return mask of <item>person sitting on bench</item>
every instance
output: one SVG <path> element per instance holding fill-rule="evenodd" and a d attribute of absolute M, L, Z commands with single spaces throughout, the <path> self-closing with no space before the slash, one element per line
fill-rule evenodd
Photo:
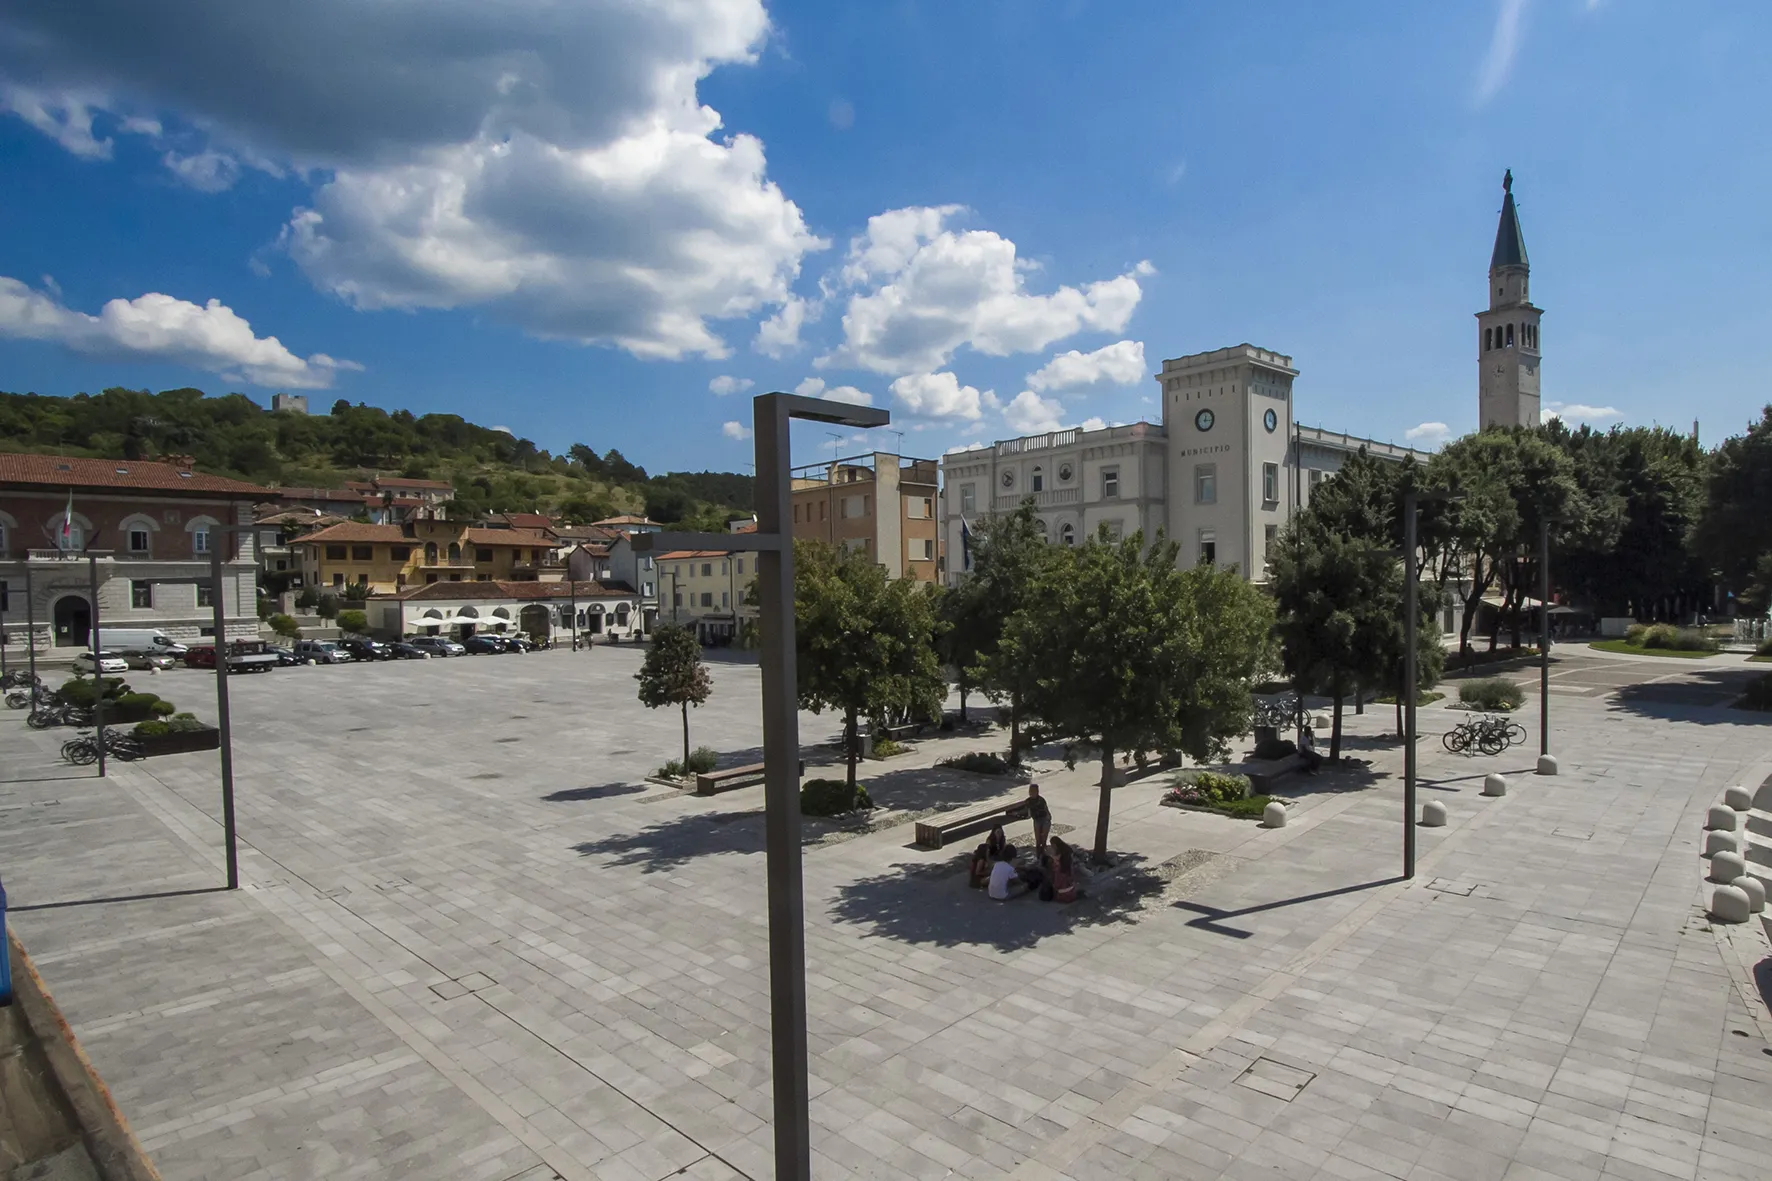
<path fill-rule="evenodd" d="M 1018 872 L 1013 862 L 1005 857 L 997 860 L 992 867 L 989 878 L 988 896 L 995 900 L 1005 900 L 1026 889 L 1026 883 Z"/>
<path fill-rule="evenodd" d="M 1298 752 L 1303 760 L 1305 771 L 1310 774 L 1317 773 L 1323 760 L 1315 747 L 1313 729 L 1308 725 L 1303 727 Z"/>
<path fill-rule="evenodd" d="M 1051 852 L 1048 856 L 1049 868 L 1048 884 L 1051 892 L 1049 899 L 1044 891 L 1041 895 L 1042 899 L 1066 903 L 1074 901 L 1078 895 L 1075 883 L 1073 849 L 1059 837 L 1051 837 Z"/>
<path fill-rule="evenodd" d="M 973 888 L 981 887 L 989 876 L 994 863 L 1004 856 L 1012 862 L 1017 854 L 1017 848 L 1008 842 L 1001 825 L 994 825 L 987 836 L 987 841 L 976 848 L 971 860 L 969 880 Z"/>

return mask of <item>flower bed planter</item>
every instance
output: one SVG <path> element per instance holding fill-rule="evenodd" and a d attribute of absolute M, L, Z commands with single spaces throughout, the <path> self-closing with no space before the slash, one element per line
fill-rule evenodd
<path fill-rule="evenodd" d="M 136 739 L 146 757 L 204 751 L 217 750 L 220 744 L 219 728 L 207 727 L 199 730 L 174 732 L 164 735 L 143 737 Z"/>

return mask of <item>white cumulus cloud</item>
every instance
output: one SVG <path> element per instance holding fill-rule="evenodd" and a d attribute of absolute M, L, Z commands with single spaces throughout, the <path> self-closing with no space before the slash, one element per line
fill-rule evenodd
<path fill-rule="evenodd" d="M 1541 422 L 1548 422 L 1553 419 L 1559 419 L 1567 423 L 1574 422 L 1594 424 L 1621 421 L 1625 415 L 1619 409 L 1609 406 L 1597 406 L 1579 403 L 1546 402 L 1541 405 Z"/>
<path fill-rule="evenodd" d="M 785 307 L 805 254 L 828 245 L 809 231 L 799 208 L 768 177 L 764 146 L 755 136 L 728 129 L 698 95 L 699 82 L 717 68 L 754 63 L 771 30 L 763 0 L 432 3 L 309 0 L 302 4 L 236 4 L 222 21 L 200 0 L 95 0 L 77 5 L 30 0 L 0 10 L 0 104 L 81 156 L 105 157 L 111 145 L 93 133 L 94 112 L 180 127 L 168 167 L 197 187 L 219 187 L 240 166 L 312 177 L 316 187 L 283 227 L 282 245 L 316 286 L 359 308 L 475 308 L 538 337 L 616 346 L 645 359 L 728 355 L 716 325 Z M 276 46 L 276 69 L 265 69 L 265 46 Z"/>
<path fill-rule="evenodd" d="M 1072 350 L 1057 355 L 1026 379 L 1028 387 L 1036 391 L 1049 392 L 1098 386 L 1129 386 L 1144 380 L 1147 375 L 1142 341 L 1122 340 L 1088 353 Z"/>
<path fill-rule="evenodd" d="M 727 375 L 720 375 L 713 378 L 709 383 L 709 390 L 717 396 L 725 396 L 746 391 L 752 388 L 755 383 L 750 379 Z"/>
<path fill-rule="evenodd" d="M 818 366 L 845 365 L 886 373 L 931 373 L 941 368 L 963 346 L 993 357 L 1038 350 L 1084 330 L 1123 331 L 1142 295 L 1139 278 L 1154 271 L 1143 261 L 1121 276 L 1077 286 L 1062 286 L 1048 295 L 1026 290 L 1027 263 L 1019 259 L 1013 242 L 991 231 L 946 229 L 947 221 L 962 210 L 952 205 L 892 210 L 870 218 L 866 232 L 852 239 L 840 279 L 851 291 L 842 317 L 843 339 L 837 348 L 813 362 Z"/>
<path fill-rule="evenodd" d="M 992 391 L 980 391 L 974 387 L 962 384 L 952 372 L 908 374 L 893 381 L 889 387 L 896 402 L 908 414 L 920 418 L 976 421 L 982 418 L 984 410 L 998 408 L 998 400 Z"/>
<path fill-rule="evenodd" d="M 1079 425 L 1079 430 L 1087 432 L 1104 429 L 1109 425 L 1106 420 L 1098 416 L 1093 416 L 1086 419 Z"/>
<path fill-rule="evenodd" d="M 1405 430 L 1405 438 L 1408 442 L 1417 444 L 1429 450 L 1435 449 L 1444 444 L 1451 437 L 1451 428 L 1445 422 L 1429 421 Z"/>
<path fill-rule="evenodd" d="M 795 388 L 795 393 L 807 397 L 819 398 L 853 405 L 868 406 L 873 405 L 873 395 L 849 385 L 829 386 L 821 379 L 816 377 L 806 377 Z"/>
<path fill-rule="evenodd" d="M 758 327 L 753 346 L 756 351 L 770 357 L 779 359 L 799 350 L 801 343 L 800 333 L 807 323 L 816 320 L 822 309 L 822 305 L 790 294 L 775 313 L 762 321 Z"/>
<path fill-rule="evenodd" d="M 722 434 L 728 439 L 739 441 L 747 440 L 752 437 L 752 429 L 737 421 L 725 421 L 722 426 Z"/>
<path fill-rule="evenodd" d="M 1032 390 L 1023 390 L 1003 410 L 1004 421 L 1016 434 L 1032 434 L 1058 430 L 1065 411 L 1063 406 L 1055 400 L 1042 397 Z"/>
<path fill-rule="evenodd" d="M 78 353 L 146 359 L 188 365 L 259 386 L 298 389 L 328 388 L 340 370 L 361 370 L 360 365 L 318 353 L 303 358 L 292 353 L 275 336 L 257 337 L 249 322 L 214 298 L 202 306 L 159 293 L 147 293 L 132 300 L 112 299 L 95 316 L 67 307 L 52 295 L 36 291 L 16 279 L 0 276 L 0 336 L 57 343 Z"/>
<path fill-rule="evenodd" d="M 204 192 L 219 192 L 231 188 L 241 172 L 239 162 L 231 155 L 213 150 L 207 150 L 189 155 L 183 155 L 169 150 L 162 158 L 163 164 L 180 180 L 191 188 Z"/>

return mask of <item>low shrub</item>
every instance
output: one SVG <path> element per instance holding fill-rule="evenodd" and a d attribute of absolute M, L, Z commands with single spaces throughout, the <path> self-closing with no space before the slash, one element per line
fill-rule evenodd
<path fill-rule="evenodd" d="M 905 753 L 907 749 L 905 745 L 890 737 L 883 737 L 875 740 L 873 747 L 873 753 L 876 758 L 882 758 L 891 757 Z"/>
<path fill-rule="evenodd" d="M 939 761 L 938 765 L 982 774 L 997 775 L 1007 774 L 1011 769 L 1007 760 L 1000 755 L 989 752 L 969 752 L 964 754 L 945 758 Z"/>
<path fill-rule="evenodd" d="M 170 724 L 164 721 L 150 720 L 137 723 L 133 728 L 132 733 L 135 738 L 154 738 L 163 737 L 173 732 Z"/>
<path fill-rule="evenodd" d="M 1517 708 L 1524 703 L 1524 693 L 1519 685 L 1505 678 L 1494 677 L 1463 682 L 1459 687 L 1459 700 L 1463 704 L 1481 709 L 1509 711 Z"/>
<path fill-rule="evenodd" d="M 874 806 L 864 786 L 858 784 L 852 790 L 845 780 L 815 779 L 803 783 L 800 794 L 802 815 L 824 817 L 835 816 L 858 810 L 870 809 Z"/>
<path fill-rule="evenodd" d="M 1636 646 L 1645 646 L 1644 641 L 1646 634 L 1649 630 L 1648 624 L 1632 624 L 1628 626 L 1624 637 L 1627 643 Z"/>
<path fill-rule="evenodd" d="M 680 779 L 685 777 L 685 766 L 681 760 L 671 760 L 657 769 L 654 774 L 659 777 L 671 779 Z"/>
<path fill-rule="evenodd" d="M 59 690 L 63 699 L 76 707 L 88 709 L 93 707 L 100 693 L 94 680 L 76 677 L 66 681 Z M 130 687 L 119 677 L 106 677 L 101 680 L 104 698 L 108 704 L 131 692 Z"/>
<path fill-rule="evenodd" d="M 1292 740 L 1274 737 L 1264 739 L 1256 744 L 1253 756 L 1258 759 L 1271 760 L 1286 758 L 1296 753 L 1296 745 Z"/>
<path fill-rule="evenodd" d="M 1424 707 L 1444 698 L 1445 694 L 1434 690 L 1419 690 L 1417 697 L 1417 707 Z M 1379 696 L 1373 699 L 1375 704 L 1390 705 L 1396 705 L 1399 694 L 1392 693 Z"/>
<path fill-rule="evenodd" d="M 1651 630 L 1651 636 L 1645 640 L 1645 647 L 1657 647 L 1680 651 L 1709 652 L 1718 650 L 1720 645 L 1707 631 L 1695 628 L 1678 628 L 1667 625 L 1659 625 Z"/>
<path fill-rule="evenodd" d="M 1259 818 L 1269 799 L 1266 795 L 1250 795 L 1250 780 L 1245 776 L 1206 771 L 1197 773 L 1171 790 L 1166 797 L 1168 802 L 1209 809 L 1233 816 Z"/>
<path fill-rule="evenodd" d="M 173 704 L 164 700 L 153 694 L 132 692 L 122 694 L 106 704 L 108 708 L 113 704 L 119 713 L 125 714 L 138 713 L 150 713 L 162 717 L 173 714 L 176 708 Z"/>
<path fill-rule="evenodd" d="M 687 770 L 691 773 L 708 773 L 713 771 L 717 765 L 718 755 L 711 747 L 703 746 L 697 748 L 690 754 L 687 764 Z"/>
<path fill-rule="evenodd" d="M 340 611 L 337 617 L 337 625 L 344 632 L 357 635 L 368 634 L 368 621 L 366 612 L 359 609 L 348 609 Z"/>
<path fill-rule="evenodd" d="M 1735 703 L 1735 708 L 1767 712 L 1772 712 L 1772 674 L 1761 674 L 1748 683 L 1742 695 Z"/>
<path fill-rule="evenodd" d="M 269 625 L 275 634 L 286 639 L 295 639 L 300 637 L 301 629 L 293 617 L 287 614 L 280 613 L 271 615 L 268 621 Z"/>
<path fill-rule="evenodd" d="M 208 728 L 196 716 L 188 712 L 182 712 L 174 714 L 163 722 L 156 723 L 167 727 L 169 732 L 178 733 L 199 731 Z"/>

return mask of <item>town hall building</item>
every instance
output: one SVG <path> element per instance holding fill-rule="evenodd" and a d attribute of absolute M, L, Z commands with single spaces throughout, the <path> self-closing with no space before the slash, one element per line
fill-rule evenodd
<path fill-rule="evenodd" d="M 1293 388 L 1299 373 L 1290 355 L 1245 343 L 1165 360 L 1158 374 L 1162 419 L 1089 431 L 1074 428 L 1002 441 L 943 456 L 942 540 L 950 586 L 966 573 L 965 531 L 983 515 L 1011 511 L 1031 496 L 1041 528 L 1054 544 L 1078 545 L 1105 525 L 1110 537 L 1161 532 L 1181 547 L 1182 561 L 1235 567 L 1257 581 L 1265 580 L 1268 555 L 1285 521 L 1309 502 L 1316 487 L 1362 449 L 1379 459 L 1427 461 L 1427 452 L 1295 422 Z M 1542 310 L 1529 303 L 1527 256 L 1512 193 L 1511 171 L 1504 180 L 1504 201 L 1491 260 L 1487 311 L 1479 312 L 1479 422 L 1484 426 L 1534 425 L 1540 420 L 1538 325 Z"/>

